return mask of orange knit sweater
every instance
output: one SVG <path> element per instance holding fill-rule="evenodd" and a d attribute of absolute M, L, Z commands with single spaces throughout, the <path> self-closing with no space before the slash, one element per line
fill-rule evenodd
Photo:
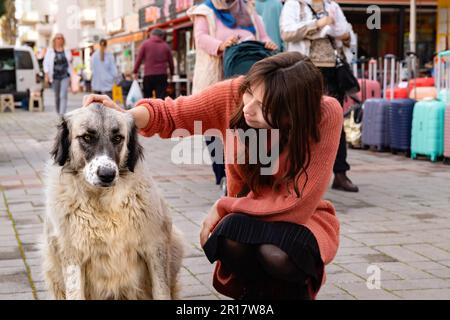
<path fill-rule="evenodd" d="M 236 197 L 245 184 L 239 172 L 237 164 L 226 164 L 227 183 L 229 196 L 221 198 L 218 204 L 218 211 L 222 217 L 230 213 L 244 213 L 259 217 L 267 221 L 285 221 L 305 225 L 316 237 L 324 264 L 330 263 L 337 253 L 339 242 L 339 224 L 333 205 L 329 202 L 322 199 L 328 187 L 338 147 L 343 122 L 342 108 L 334 98 L 324 96 L 322 104 L 322 118 L 320 124 L 320 142 L 311 145 L 311 154 L 310 165 L 307 171 L 308 181 L 304 189 L 305 175 L 299 179 L 299 190 L 303 190 L 301 198 L 297 198 L 293 190 L 282 189 L 275 194 L 269 187 L 265 189 L 257 196 L 251 192 L 245 197 L 241 198 Z M 226 140 L 225 130 L 229 127 L 230 117 L 239 105 L 238 89 L 244 77 L 240 77 L 235 79 L 217 83 L 204 91 L 195 95 L 175 99 L 155 100 L 142 100 L 137 105 L 145 106 L 150 114 L 150 120 L 146 128 L 139 132 L 146 137 L 158 134 L 163 138 L 170 138 L 175 129 L 186 129 L 190 134 L 194 134 L 194 121 L 202 121 L 202 133 L 209 129 L 218 129 Z M 281 170 L 286 162 L 287 153 L 282 151 L 278 161 Z M 216 274 L 221 271 L 216 268 Z M 224 141 L 225 149 L 228 144 Z"/>

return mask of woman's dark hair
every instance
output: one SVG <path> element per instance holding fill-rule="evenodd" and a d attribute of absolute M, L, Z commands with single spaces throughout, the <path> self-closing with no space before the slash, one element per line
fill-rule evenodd
<path fill-rule="evenodd" d="M 310 164 L 311 144 L 319 142 L 320 138 L 319 129 L 319 123 L 321 119 L 321 104 L 323 93 L 323 83 L 321 71 L 316 68 L 309 58 L 297 52 L 285 52 L 262 60 L 253 65 L 240 88 L 240 106 L 230 120 L 230 128 L 246 130 L 250 128 L 245 120 L 243 111 L 244 105 L 242 98 L 245 92 L 250 92 L 256 87 L 262 85 L 264 93 L 262 104 L 262 110 L 264 118 L 271 128 L 278 129 L 280 138 L 279 149 L 281 154 L 287 147 L 288 155 L 287 168 L 278 168 L 284 172 L 282 178 L 275 179 L 274 175 L 261 175 L 260 171 L 263 166 L 259 161 L 255 164 L 249 164 L 248 158 L 249 146 L 247 141 L 245 144 L 246 162 L 241 168 L 247 187 L 256 194 L 265 186 L 272 186 L 276 190 L 284 183 L 288 185 L 292 183 L 297 197 L 301 197 L 301 192 L 298 187 L 298 181 L 302 173 L 306 175 L 305 188 L 308 178 L 306 171 Z"/>

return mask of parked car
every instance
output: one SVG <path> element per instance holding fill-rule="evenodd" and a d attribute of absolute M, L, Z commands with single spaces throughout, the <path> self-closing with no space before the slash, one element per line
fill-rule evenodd
<path fill-rule="evenodd" d="M 0 46 L 0 94 L 13 94 L 16 102 L 21 102 L 24 100 L 28 100 L 31 92 L 40 92 L 42 97 L 43 88 L 44 88 L 43 74 L 39 67 L 38 61 L 30 47 L 22 46 Z"/>

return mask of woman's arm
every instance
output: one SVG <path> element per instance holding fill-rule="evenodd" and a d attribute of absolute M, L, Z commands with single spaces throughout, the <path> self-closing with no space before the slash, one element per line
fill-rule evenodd
<path fill-rule="evenodd" d="M 281 13 L 280 20 L 280 30 L 282 39 L 287 42 L 298 42 L 308 37 L 306 36 L 313 33 L 318 32 L 317 20 L 313 18 L 301 20 L 300 17 L 300 12 L 301 8 L 299 2 L 295 1 L 287 1 L 284 6 Z"/>
<path fill-rule="evenodd" d="M 254 11 L 255 18 L 255 22 L 256 26 L 255 26 L 258 31 L 260 39 L 258 39 L 262 42 L 273 42 L 273 41 L 268 35 L 265 29 L 264 23 L 263 22 L 260 16 L 255 12 Z"/>
<path fill-rule="evenodd" d="M 50 81 L 49 75 L 50 69 L 50 49 L 47 49 L 46 53 L 44 57 L 43 65 L 43 69 L 45 76 L 45 80 L 48 84 Z"/>
<path fill-rule="evenodd" d="M 182 129 L 177 136 L 183 135 L 204 134 L 206 130 L 215 129 L 215 132 L 208 132 L 208 135 L 217 135 L 224 134 L 229 125 L 229 119 L 237 107 L 238 102 L 238 90 L 243 78 L 241 77 L 231 80 L 220 82 L 195 95 L 180 97 L 174 100 L 168 97 L 164 100 L 158 99 L 145 99 L 138 102 L 136 107 L 130 110 L 135 119 L 136 124 L 142 135 L 147 136 L 158 134 L 163 138 L 171 138 L 176 129 Z"/>
<path fill-rule="evenodd" d="M 339 143 L 340 136 L 342 128 L 342 108 L 335 98 L 325 97 L 323 103 L 323 117 L 320 124 L 321 128 L 321 139 L 319 143 L 314 145 L 311 150 L 311 160 L 310 165 L 307 171 L 308 175 L 308 181 L 305 187 L 303 187 L 306 180 L 305 174 L 301 176 L 298 183 L 299 190 L 301 191 L 301 197 L 297 198 L 292 187 L 290 192 L 284 187 L 278 192 L 274 192 L 271 187 L 265 188 L 259 197 L 250 192 L 247 196 L 242 198 L 224 197 L 220 199 L 217 205 L 218 212 L 221 217 L 234 212 L 240 212 L 258 216 L 262 216 L 280 213 L 292 212 L 296 214 L 301 214 L 301 221 L 306 222 L 315 211 L 319 203 L 328 187 Z"/>
<path fill-rule="evenodd" d="M 209 34 L 209 25 L 206 17 L 201 15 L 196 15 L 194 21 L 194 36 L 196 40 L 196 47 L 201 49 L 211 55 L 217 56 L 221 53 L 219 48 L 222 43 L 223 42 L 215 38 Z"/>
<path fill-rule="evenodd" d="M 348 22 L 342 10 L 338 4 L 334 2 L 331 3 L 330 14 L 332 15 L 334 22 L 331 26 L 330 30 L 327 34 L 339 40 L 345 41 L 346 40 L 350 37 L 349 31 Z"/>

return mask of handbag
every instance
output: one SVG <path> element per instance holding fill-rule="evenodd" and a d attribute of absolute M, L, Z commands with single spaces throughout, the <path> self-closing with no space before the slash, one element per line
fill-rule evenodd
<path fill-rule="evenodd" d="M 361 148 L 362 129 L 362 123 L 363 113 L 362 104 L 360 100 L 355 97 L 351 96 L 355 103 L 349 110 L 344 113 L 344 128 L 346 139 L 347 144 L 353 148 Z"/>
<path fill-rule="evenodd" d="M 354 75 L 347 61 L 339 56 L 335 49 L 336 55 L 336 76 L 338 84 L 338 87 L 342 93 L 349 95 L 354 94 L 360 91 L 360 87 L 358 81 Z"/>
<path fill-rule="evenodd" d="M 321 39 L 329 42 L 333 50 L 333 54 L 330 54 L 328 50 L 322 54 L 334 55 L 335 65 L 334 65 L 336 73 L 337 83 L 338 88 L 341 93 L 348 95 L 356 93 L 360 91 L 360 87 L 358 82 L 352 71 L 350 66 L 346 60 L 345 57 L 341 57 L 339 53 L 333 38 L 328 35 L 326 39 Z M 319 21 L 319 17 L 318 15 L 311 5 L 307 3 L 308 6 L 312 12 L 314 17 Z M 311 43 L 313 44 L 317 39 Z"/>

